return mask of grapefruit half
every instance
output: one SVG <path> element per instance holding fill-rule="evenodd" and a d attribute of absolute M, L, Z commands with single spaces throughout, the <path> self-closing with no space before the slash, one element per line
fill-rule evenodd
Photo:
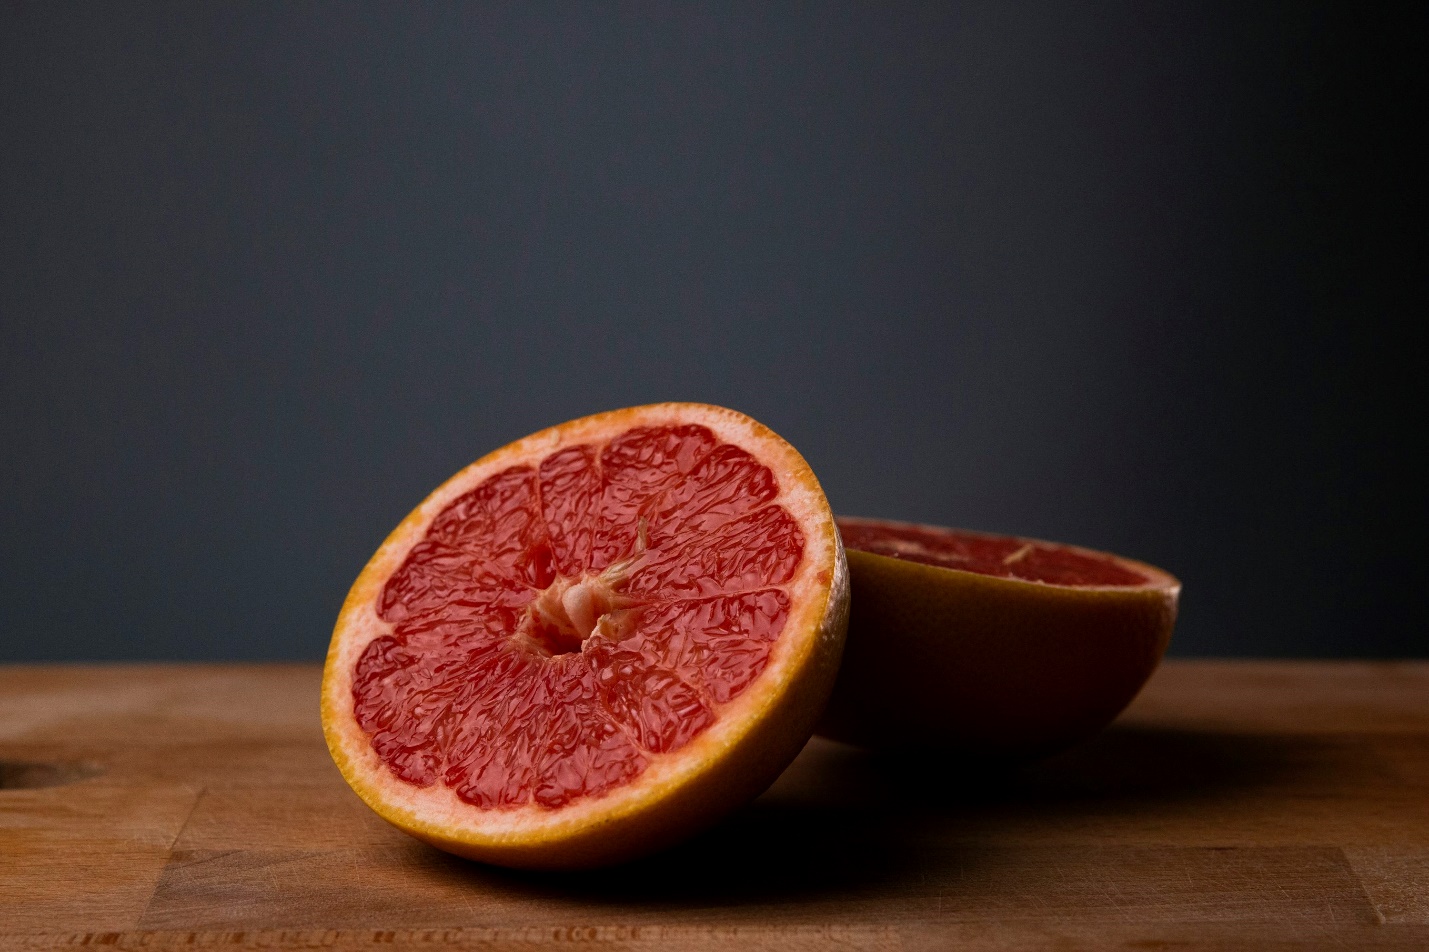
<path fill-rule="evenodd" d="M 738 412 L 706 405 L 667 403 L 597 414 L 540 432 L 480 458 L 439 487 L 394 530 L 358 576 L 337 619 L 322 680 L 322 723 L 332 756 L 351 788 L 375 811 L 402 830 L 444 850 L 489 863 L 528 868 L 580 868 L 625 860 L 669 845 L 757 795 L 777 777 L 810 737 L 837 672 L 849 607 L 847 566 L 832 514 L 814 474 L 799 454 L 770 430 Z"/>
<path fill-rule="evenodd" d="M 1103 552 L 1029 539 L 862 518 L 838 518 L 850 568 L 853 597 L 844 661 L 819 733 L 864 747 L 937 747 L 995 759 L 1017 759 L 1050 754 L 1091 735 L 1111 721 L 1136 695 L 1164 655 L 1175 621 L 1180 582 L 1159 568 Z"/>

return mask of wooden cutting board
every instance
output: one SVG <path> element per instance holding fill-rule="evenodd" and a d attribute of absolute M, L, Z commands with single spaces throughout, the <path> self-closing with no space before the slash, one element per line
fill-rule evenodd
<path fill-rule="evenodd" d="M 319 668 L 308 665 L 0 667 L 0 950 L 75 946 L 271 948 L 382 946 L 547 949 L 976 949 L 1429 948 L 1429 663 L 1169 662 L 1119 723 L 1085 747 L 1031 768 L 999 775 L 947 760 L 885 760 L 816 739 L 767 795 L 689 845 L 632 866 L 579 875 L 520 874 L 483 867 L 435 851 L 386 826 L 347 790 L 327 756 L 316 716 Z"/>

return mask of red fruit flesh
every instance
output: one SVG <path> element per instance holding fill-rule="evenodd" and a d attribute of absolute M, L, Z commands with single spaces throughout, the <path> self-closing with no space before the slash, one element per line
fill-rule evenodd
<path fill-rule="evenodd" d="M 1068 586 L 1139 586 L 1147 583 L 1149 577 L 1098 553 L 1028 540 L 907 524 L 850 520 L 840 520 L 840 531 L 846 548 L 914 562 L 998 577 Z"/>
<path fill-rule="evenodd" d="M 361 654 L 351 683 L 355 718 L 383 763 L 397 778 L 421 788 L 442 783 L 465 802 L 485 808 L 515 807 L 532 802 L 551 809 L 608 792 L 643 773 L 651 755 L 678 750 L 716 721 L 721 707 L 740 695 L 764 670 L 789 614 L 788 584 L 804 555 L 805 539 L 792 515 L 776 502 L 778 483 L 770 469 L 701 425 L 632 428 L 608 442 L 567 446 L 540 461 L 501 470 L 444 508 L 380 593 L 378 614 L 394 631 L 373 640 Z"/>

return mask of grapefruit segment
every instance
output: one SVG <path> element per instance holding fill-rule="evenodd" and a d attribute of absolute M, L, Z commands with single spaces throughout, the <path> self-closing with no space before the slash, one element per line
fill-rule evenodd
<path fill-rule="evenodd" d="M 827 736 L 866 747 L 935 747 L 993 759 L 1019 759 L 1050 754 L 1086 738 L 1110 722 L 1138 693 L 1165 653 L 1175 621 L 1181 583 L 1159 568 L 1106 553 L 1036 540 L 879 520 L 839 517 L 838 525 L 846 547 L 854 595 L 844 662 L 819 731 Z"/>
<path fill-rule="evenodd" d="M 806 463 L 775 434 L 734 411 L 694 404 L 662 404 L 588 417 L 540 433 L 486 456 L 442 485 L 395 530 L 359 576 L 339 616 L 323 678 L 323 722 L 329 746 L 349 785 L 375 810 L 406 831 L 453 852 L 510 866 L 569 867 L 616 861 L 661 847 L 760 792 L 804 745 L 833 682 L 847 618 L 847 566 L 827 502 Z"/>

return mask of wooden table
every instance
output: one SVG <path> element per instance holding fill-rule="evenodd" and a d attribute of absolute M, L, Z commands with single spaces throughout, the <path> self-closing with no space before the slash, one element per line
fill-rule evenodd
<path fill-rule="evenodd" d="M 1182 662 L 1168 663 L 1119 723 L 1089 745 L 1032 768 L 996 775 L 955 762 L 887 761 L 816 739 L 767 795 L 692 843 L 640 864 L 581 875 L 521 874 L 487 868 L 438 853 L 385 826 L 347 790 L 327 756 L 316 717 L 319 670 L 310 665 L 0 667 L 0 924 L 0 950 L 100 944 L 122 948 L 423 946 L 588 949 L 1026 949 L 1374 948 L 1429 950 L 1429 663 Z"/>

